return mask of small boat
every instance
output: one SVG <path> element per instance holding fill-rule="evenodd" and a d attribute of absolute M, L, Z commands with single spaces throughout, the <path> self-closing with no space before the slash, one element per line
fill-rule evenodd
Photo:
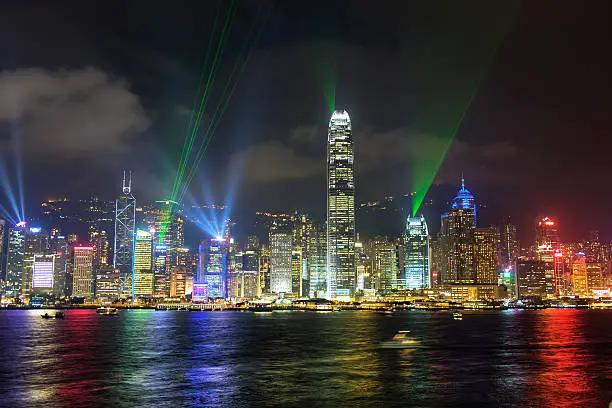
<path fill-rule="evenodd" d="M 65 316 L 64 312 L 56 312 L 54 318 L 57 319 L 63 319 Z"/>
<path fill-rule="evenodd" d="M 409 331 L 398 331 L 396 335 L 389 341 L 383 342 L 381 346 L 382 348 L 395 349 L 404 349 L 417 348 L 421 347 L 421 342 L 414 338 L 408 336 Z"/>
<path fill-rule="evenodd" d="M 452 312 L 451 316 L 453 320 L 463 320 L 463 314 L 461 312 L 455 311 L 456 312 Z"/>
<path fill-rule="evenodd" d="M 55 317 L 53 315 L 49 315 L 48 313 L 43 314 L 45 315 L 41 315 L 41 318 L 46 319 L 51 319 Z"/>
<path fill-rule="evenodd" d="M 119 310 L 117 308 L 109 307 L 101 307 L 97 309 L 96 308 L 96 313 L 99 314 L 113 316 L 115 316 L 119 314 Z"/>

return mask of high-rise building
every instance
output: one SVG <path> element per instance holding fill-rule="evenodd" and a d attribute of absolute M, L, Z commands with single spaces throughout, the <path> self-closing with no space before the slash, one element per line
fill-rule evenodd
<path fill-rule="evenodd" d="M 230 242 L 230 238 L 219 237 L 201 241 L 199 249 L 199 260 L 197 284 L 205 284 L 207 292 L 207 296 L 213 298 L 223 298 L 227 297 L 227 286 L 228 258 Z M 194 291 L 197 286 L 194 282 Z"/>
<path fill-rule="evenodd" d="M 53 277 L 54 279 L 55 263 L 55 255 L 34 254 L 33 259 L 32 289 L 32 293 L 45 294 L 50 294 L 53 292 L 54 284 Z"/>
<path fill-rule="evenodd" d="M 465 188 L 465 184 L 462 177 L 462 184 L 457 196 L 451 201 L 451 208 L 447 217 L 448 226 L 447 235 L 449 254 L 449 274 L 448 279 L 455 283 L 475 283 L 477 278 L 474 266 L 474 233 L 476 225 L 476 206 L 474 198 L 470 191 Z"/>
<path fill-rule="evenodd" d="M 170 297 L 177 297 L 182 298 L 186 296 L 186 287 L 188 278 L 186 268 L 183 266 L 177 266 L 172 268 L 170 275 L 169 289 L 169 293 Z"/>
<path fill-rule="evenodd" d="M 269 245 L 262 245 L 260 249 L 259 260 L 259 272 L 260 290 L 262 294 L 267 294 L 271 293 L 270 280 L 270 271 L 271 253 Z"/>
<path fill-rule="evenodd" d="M 546 263 L 541 260 L 522 257 L 518 259 L 517 268 L 517 297 L 522 298 L 534 296 L 543 298 L 547 296 L 547 286 Z"/>
<path fill-rule="evenodd" d="M 242 271 L 240 275 L 239 290 L 238 296 L 242 298 L 246 298 L 250 299 L 255 298 L 261 295 L 259 284 L 260 284 L 259 275 L 259 258 L 256 250 L 248 249 L 242 253 Z"/>
<path fill-rule="evenodd" d="M 290 233 L 276 232 L 270 233 L 270 249 L 271 253 L 270 260 L 270 289 L 272 293 L 292 293 L 292 237 Z"/>
<path fill-rule="evenodd" d="M 390 241 L 386 238 L 377 237 L 372 243 L 371 248 L 372 254 L 371 258 L 372 262 L 372 269 L 373 273 L 376 277 L 378 291 L 382 293 L 387 293 L 398 288 L 397 277 L 399 269 L 398 256 L 398 247 L 396 243 Z"/>
<path fill-rule="evenodd" d="M 6 289 L 5 292 L 7 297 L 13 298 L 17 298 L 21 295 L 22 289 L 22 281 L 24 264 L 25 242 L 25 223 L 21 223 L 9 229 L 9 233 L 7 249 Z"/>
<path fill-rule="evenodd" d="M 6 282 L 6 265 L 7 261 L 6 256 L 8 232 L 8 225 L 4 219 L 0 219 L 0 282 Z"/>
<path fill-rule="evenodd" d="M 594 258 L 589 258 L 587 255 L 586 259 L 587 277 L 589 291 L 589 295 L 594 295 L 594 291 L 600 290 L 604 289 L 604 282 L 602 270 L 601 263 Z"/>
<path fill-rule="evenodd" d="M 118 269 L 121 277 L 122 285 L 122 292 L 123 296 L 132 296 L 133 292 L 132 281 L 133 281 L 135 222 L 136 201 L 131 191 L 131 173 L 126 181 L 126 173 L 124 172 L 122 188 L 122 195 L 116 200 L 115 207 L 115 223 L 114 254 L 113 265 L 115 269 Z"/>
<path fill-rule="evenodd" d="M 555 263 L 555 254 L 560 248 L 560 243 L 558 233 L 558 226 L 556 221 L 550 217 L 536 217 L 536 255 L 539 260 L 545 262 L 547 285 L 547 294 L 550 296 L 559 295 L 563 290 L 561 286 L 562 278 L 562 271 L 554 269 L 560 265 Z"/>
<path fill-rule="evenodd" d="M 309 296 L 312 298 L 325 298 L 327 291 L 327 270 L 326 266 L 327 246 L 327 230 L 322 226 L 315 226 L 311 232 L 310 241 L 310 246 L 308 256 L 307 264 L 309 271 Z"/>
<path fill-rule="evenodd" d="M 121 283 L 119 271 L 108 265 L 107 266 L 101 267 L 96 271 L 95 290 L 95 295 L 98 300 L 102 302 L 111 302 L 117 300 L 121 295 Z"/>
<path fill-rule="evenodd" d="M 405 238 L 405 288 L 409 290 L 427 288 L 431 287 L 430 272 L 430 252 L 428 227 L 423 215 L 415 217 L 408 217 L 406 223 Z"/>
<path fill-rule="evenodd" d="M 475 262 L 476 278 L 477 283 L 482 284 L 494 284 L 498 283 L 498 276 L 501 271 L 500 236 L 498 228 L 494 226 L 477 228 L 474 233 L 474 243 L 475 253 L 474 258 Z"/>
<path fill-rule="evenodd" d="M 294 296 L 298 297 L 302 296 L 302 276 L 305 274 L 303 270 L 307 268 L 304 260 L 302 258 L 302 248 L 299 246 L 293 246 L 292 252 L 291 263 L 291 267 L 292 273 L 291 277 L 292 283 L 292 288 L 291 292 Z"/>
<path fill-rule="evenodd" d="M 69 296 L 70 292 L 69 291 L 72 281 L 72 279 L 68 277 L 68 271 L 70 264 L 70 250 L 65 236 L 61 235 L 57 229 L 53 229 L 49 237 L 48 248 L 48 253 L 55 256 L 54 264 L 53 287 L 53 294 L 57 297 Z"/>
<path fill-rule="evenodd" d="M 513 298 L 516 294 L 516 263 L 519 255 L 520 249 L 517 237 L 517 229 L 508 216 L 504 221 L 501 228 L 500 241 L 500 247 L 502 267 L 501 282 L 507 287 L 509 297 Z"/>
<path fill-rule="evenodd" d="M 30 297 L 32 287 L 32 283 L 34 260 L 35 255 L 43 255 L 47 253 L 48 247 L 48 239 L 49 237 L 47 233 L 43 231 L 41 227 L 31 227 L 26 230 L 25 240 L 24 263 L 22 281 L 22 295 L 25 297 Z"/>
<path fill-rule="evenodd" d="M 154 288 L 154 296 L 158 298 L 162 298 L 168 295 L 169 289 L 169 281 L 170 275 L 168 272 L 168 251 L 168 247 L 163 244 L 154 244 L 153 256 Z M 178 255 L 180 253 L 177 248 L 176 255 L 176 261 L 178 267 L 179 258 Z"/>
<path fill-rule="evenodd" d="M 93 294 L 93 247 L 89 246 L 75 246 L 73 249 L 73 269 L 72 296 L 90 298 Z"/>
<path fill-rule="evenodd" d="M 135 241 L 134 262 L 133 285 L 133 298 L 151 298 L 153 295 L 153 290 L 154 274 L 152 269 L 153 261 L 152 262 L 153 237 L 150 232 L 142 230 L 137 230 Z"/>
<path fill-rule="evenodd" d="M 346 300 L 354 295 L 356 284 L 355 252 L 355 217 L 354 196 L 355 192 L 354 173 L 354 158 L 351 121 L 347 112 L 338 110 L 333 113 L 329 123 L 328 135 L 327 168 L 327 296 L 333 299 L 337 298 Z"/>
<path fill-rule="evenodd" d="M 573 283 L 574 295 L 580 297 L 587 297 L 591 296 L 588 283 L 588 276 L 586 258 L 584 253 L 577 253 L 572 260 L 572 271 Z"/>
<path fill-rule="evenodd" d="M 547 216 L 543 217 L 536 217 L 536 248 L 539 249 L 545 247 L 550 247 L 555 250 L 559 244 L 558 228 L 557 223 L 553 218 Z"/>

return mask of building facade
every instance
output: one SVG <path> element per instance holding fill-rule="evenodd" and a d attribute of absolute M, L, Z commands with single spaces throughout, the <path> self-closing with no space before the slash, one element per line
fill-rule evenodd
<path fill-rule="evenodd" d="M 288 233 L 278 232 L 272 232 L 270 235 L 270 249 L 271 253 L 270 260 L 270 289 L 272 293 L 292 293 L 293 289 L 292 280 L 292 235 Z"/>
<path fill-rule="evenodd" d="M 411 290 L 416 289 L 431 288 L 430 259 L 430 251 L 428 227 L 423 215 L 415 217 L 408 217 L 406 223 L 405 238 L 405 289 Z"/>
<path fill-rule="evenodd" d="M 115 227 L 113 267 L 119 270 L 122 282 L 122 293 L 125 297 L 133 295 L 133 278 L 135 225 L 136 207 L 136 201 L 131 191 L 131 172 L 127 181 L 125 171 L 124 173 L 121 196 L 116 200 L 115 207 Z"/>

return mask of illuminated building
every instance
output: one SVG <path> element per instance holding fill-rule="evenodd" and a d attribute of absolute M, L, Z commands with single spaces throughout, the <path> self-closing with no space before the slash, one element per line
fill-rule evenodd
<path fill-rule="evenodd" d="M 533 296 L 543 298 L 547 296 L 547 275 L 546 262 L 541 260 L 521 257 L 517 263 L 517 298 L 523 298 Z"/>
<path fill-rule="evenodd" d="M 153 238 L 151 233 L 143 230 L 138 230 L 136 233 L 134 257 L 133 292 L 133 296 L 136 298 L 151 298 L 153 295 L 153 288 L 154 276 L 152 268 L 152 252 Z"/>
<path fill-rule="evenodd" d="M 169 290 L 170 297 L 175 297 L 184 298 L 186 295 L 187 278 L 188 278 L 186 269 L 182 266 L 173 267 L 170 273 Z"/>
<path fill-rule="evenodd" d="M 72 278 L 68 276 L 70 261 L 70 250 L 65 236 L 61 235 L 58 230 L 53 230 L 49 237 L 48 248 L 48 252 L 55 255 L 55 260 L 53 282 L 53 294 L 58 297 L 68 296 L 70 293 L 70 286 L 72 282 Z"/>
<path fill-rule="evenodd" d="M 93 247 L 89 246 L 77 246 L 73 248 L 73 269 L 72 296 L 77 297 L 83 297 L 88 298 L 93 296 Z"/>
<path fill-rule="evenodd" d="M 26 228 L 24 258 L 24 263 L 22 281 L 22 295 L 29 298 L 32 287 L 32 283 L 34 260 L 35 255 L 43 255 L 47 253 L 48 243 L 48 235 L 39 227 L 31 227 L 27 229 Z"/>
<path fill-rule="evenodd" d="M 167 296 L 168 290 L 169 274 L 167 273 L 168 267 L 168 249 L 166 245 L 160 244 L 154 246 L 153 259 L 154 287 L 154 296 L 160 298 Z M 177 261 L 178 263 L 178 256 Z"/>
<path fill-rule="evenodd" d="M 561 284 L 562 280 L 562 271 L 555 270 L 555 263 L 554 254 L 560 247 L 559 242 L 557 222 L 550 217 L 536 217 L 536 252 L 537 258 L 545 263 L 547 286 L 546 291 L 549 296 L 558 295 L 564 291 Z"/>
<path fill-rule="evenodd" d="M 327 296 L 332 299 L 338 298 L 347 299 L 353 296 L 356 285 L 356 275 L 354 247 L 355 243 L 354 172 L 353 168 L 354 164 L 352 133 L 350 117 L 346 111 L 335 111 L 330 119 L 328 134 L 327 171 Z"/>
<path fill-rule="evenodd" d="M 593 295 L 593 291 L 601 290 L 604 289 L 604 281 L 602 271 L 601 263 L 593 258 L 586 257 L 587 279 L 588 286 L 590 295 Z"/>
<path fill-rule="evenodd" d="M 327 270 L 326 266 L 327 246 L 327 231 L 323 226 L 320 226 L 313 228 L 310 238 L 310 245 L 307 262 L 307 266 L 309 269 L 309 297 L 314 298 L 325 298 L 327 291 Z"/>
<path fill-rule="evenodd" d="M 259 284 L 259 258 L 257 253 L 255 250 L 247 249 L 242 255 L 242 271 L 240 277 L 239 288 L 240 286 L 239 297 L 251 299 L 261 295 Z"/>
<path fill-rule="evenodd" d="M 91 230 L 89 236 L 90 236 L 89 241 L 94 249 L 94 269 L 96 270 L 102 267 L 107 267 L 109 264 L 110 247 L 109 243 L 109 239 L 106 230 Z"/>
<path fill-rule="evenodd" d="M 6 289 L 5 293 L 7 297 L 17 298 L 21 295 L 22 289 L 22 282 L 24 262 L 25 242 L 25 223 L 9 228 L 9 233 L 7 249 Z"/>
<path fill-rule="evenodd" d="M 53 290 L 53 281 L 55 266 L 55 255 L 49 255 L 35 254 L 33 260 L 32 290 L 33 293 L 43 293 L 50 294 Z"/>
<path fill-rule="evenodd" d="M 272 232 L 270 235 L 270 249 L 271 253 L 270 260 L 270 289 L 272 293 L 292 293 L 292 238 L 291 234 L 279 232 Z"/>
<path fill-rule="evenodd" d="M 428 228 L 423 215 L 416 217 L 408 217 L 406 223 L 405 238 L 405 289 L 409 290 L 427 288 L 431 287 L 430 272 L 430 253 Z"/>
<path fill-rule="evenodd" d="M 6 243 L 8 235 L 8 227 L 6 222 L 4 219 L 0 219 L 0 282 L 6 282 L 6 247 L 7 247 Z"/>
<path fill-rule="evenodd" d="M 398 257 L 398 249 L 396 244 L 384 238 L 376 238 L 373 243 L 373 255 L 371 258 L 373 262 L 373 272 L 377 278 L 379 292 L 383 293 L 387 293 L 398 288 L 397 287 Z"/>
<path fill-rule="evenodd" d="M 125 171 L 124 174 L 122 188 L 122 195 L 115 201 L 115 224 L 114 253 L 113 264 L 114 268 L 119 270 L 122 282 L 122 294 L 125 296 L 133 296 L 133 281 L 135 221 L 135 217 L 136 201 L 131 192 L 131 172 L 127 181 Z"/>
<path fill-rule="evenodd" d="M 298 297 L 302 296 L 302 277 L 305 273 L 303 271 L 306 267 L 305 263 L 302 258 L 302 248 L 298 246 L 294 246 L 291 253 L 291 278 L 292 286 L 291 292 L 294 296 Z"/>
<path fill-rule="evenodd" d="M 208 287 L 207 283 L 194 281 L 192 287 L 192 302 L 204 302 L 208 301 L 209 296 Z"/>
<path fill-rule="evenodd" d="M 359 291 L 369 290 L 373 288 L 372 270 L 372 266 L 369 257 L 366 252 L 363 243 L 359 239 L 358 235 L 355 245 L 355 255 L 356 263 L 357 279 L 356 290 Z"/>
<path fill-rule="evenodd" d="M 494 284 L 498 283 L 498 275 L 501 269 L 500 244 L 500 234 L 498 228 L 494 226 L 477 228 L 474 233 L 475 262 L 476 276 L 477 283 L 482 284 Z"/>
<path fill-rule="evenodd" d="M 108 266 L 101 267 L 96 271 L 95 290 L 95 295 L 99 302 L 111 302 L 117 300 L 121 294 L 121 283 L 119 271 L 107 265 Z"/>
<path fill-rule="evenodd" d="M 505 285 L 508 289 L 508 295 L 513 299 L 516 295 L 516 263 L 519 255 L 520 249 L 517 237 L 517 230 L 516 225 L 512 224 L 510 218 L 506 218 L 501 228 L 500 241 L 500 247 L 502 267 L 501 283 Z"/>
<path fill-rule="evenodd" d="M 584 253 L 577 253 L 572 260 L 572 272 L 574 295 L 578 297 L 588 297 L 592 295 L 589 289 L 586 258 Z"/>
<path fill-rule="evenodd" d="M 225 298 L 227 295 L 227 278 L 228 258 L 230 239 L 228 238 L 219 237 L 201 241 L 199 249 L 199 255 L 198 276 L 197 283 L 202 283 L 206 284 L 207 292 L 207 296 L 213 298 Z M 194 293 L 196 289 L 196 284 L 194 281 Z"/>
<path fill-rule="evenodd" d="M 271 257 L 270 246 L 262 245 L 260 249 L 259 262 L 259 270 L 260 290 L 262 294 L 267 294 L 271 293 L 270 284 L 270 263 Z"/>
<path fill-rule="evenodd" d="M 449 268 L 447 280 L 456 283 L 475 283 L 477 278 L 474 266 L 474 234 L 476 223 L 476 206 L 474 198 L 470 191 L 465 188 L 465 184 L 462 177 L 462 184 L 457 196 L 451 201 L 451 208 L 447 216 L 446 237 L 449 256 Z"/>

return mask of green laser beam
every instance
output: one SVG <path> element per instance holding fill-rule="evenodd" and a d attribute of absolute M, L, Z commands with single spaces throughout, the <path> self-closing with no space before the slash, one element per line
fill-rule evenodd
<path fill-rule="evenodd" d="M 238 84 L 239 80 L 253 53 L 255 45 L 260 37 L 266 22 L 271 12 L 272 7 L 270 7 L 252 42 L 248 41 L 253 37 L 253 32 L 257 26 L 256 19 L 251 27 L 235 64 L 226 83 L 219 103 L 205 132 L 205 141 L 197 152 L 195 161 L 185 180 L 179 199 L 181 201 L 188 189 L 191 182 L 195 176 L 198 167 L 220 123 L 225 111 Z M 248 48 L 248 53 L 241 63 L 242 57 Z"/>

